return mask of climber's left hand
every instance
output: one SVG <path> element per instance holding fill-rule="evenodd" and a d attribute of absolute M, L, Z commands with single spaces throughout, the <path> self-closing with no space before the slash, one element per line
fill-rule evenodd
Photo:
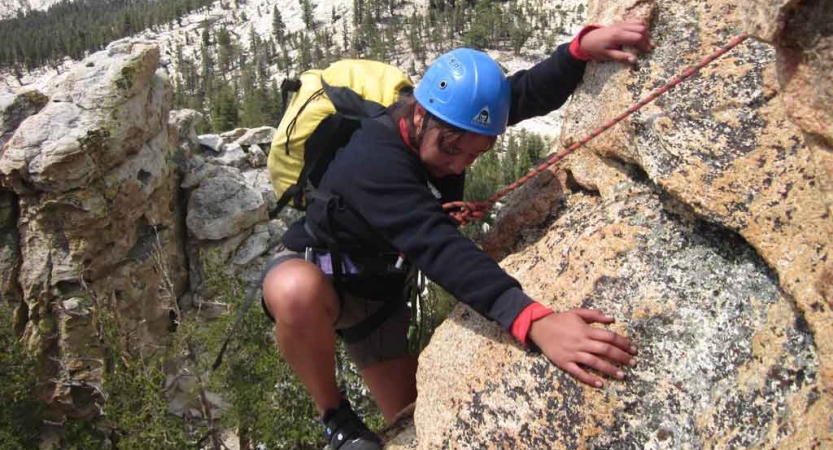
<path fill-rule="evenodd" d="M 628 20 L 592 30 L 581 38 L 580 45 L 582 50 L 592 56 L 594 60 L 611 60 L 633 64 L 637 61 L 637 56 L 623 50 L 623 46 L 634 47 L 642 52 L 650 52 L 654 46 L 650 38 L 648 26 L 640 20 Z"/>

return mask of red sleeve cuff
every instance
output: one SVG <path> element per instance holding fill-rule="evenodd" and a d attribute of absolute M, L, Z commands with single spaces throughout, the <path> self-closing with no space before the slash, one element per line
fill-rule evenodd
<path fill-rule="evenodd" d="M 571 42 L 569 48 L 571 55 L 575 58 L 582 61 L 589 61 L 593 59 L 591 55 L 582 50 L 580 43 L 581 39 L 588 33 L 596 29 L 601 28 L 601 25 L 588 25 L 583 28 Z"/>
<path fill-rule="evenodd" d="M 527 341 L 528 333 L 533 322 L 554 313 L 554 311 L 544 306 L 537 302 L 533 302 L 521 311 L 521 312 L 512 324 L 511 333 L 516 339 L 524 345 L 527 345 Z"/>

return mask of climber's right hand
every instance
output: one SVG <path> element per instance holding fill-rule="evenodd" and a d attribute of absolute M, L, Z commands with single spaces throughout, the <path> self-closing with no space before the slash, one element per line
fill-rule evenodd
<path fill-rule="evenodd" d="M 601 373 L 616 379 L 624 379 L 624 372 L 614 364 L 633 366 L 636 364 L 636 348 L 631 340 L 612 331 L 590 326 L 594 323 L 609 324 L 615 322 L 614 318 L 606 316 L 597 310 L 585 309 L 575 309 L 564 312 L 551 314 L 532 323 L 528 336 L 554 364 L 585 384 L 599 388 L 603 387 L 603 381 L 587 372 L 586 368 L 591 368 Z"/>

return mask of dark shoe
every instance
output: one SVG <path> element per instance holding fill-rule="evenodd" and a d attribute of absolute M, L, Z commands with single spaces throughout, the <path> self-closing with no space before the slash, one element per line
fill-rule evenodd
<path fill-rule="evenodd" d="M 329 409 L 321 419 L 326 428 L 325 435 L 330 450 L 382 450 L 382 443 L 378 436 L 371 432 L 364 423 L 352 409 L 348 401 L 344 398 L 337 409 Z"/>

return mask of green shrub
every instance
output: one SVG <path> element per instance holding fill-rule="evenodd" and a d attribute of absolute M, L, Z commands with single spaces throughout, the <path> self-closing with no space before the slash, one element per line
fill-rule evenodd
<path fill-rule="evenodd" d="M 43 407 L 36 397 L 37 387 L 36 377 L 32 376 L 36 368 L 36 363 L 25 350 L 14 330 L 13 321 L 14 314 L 13 307 L 5 302 L 0 302 L 0 404 L 0 450 L 11 450 L 36 448 L 39 438 L 39 431 Z"/>

